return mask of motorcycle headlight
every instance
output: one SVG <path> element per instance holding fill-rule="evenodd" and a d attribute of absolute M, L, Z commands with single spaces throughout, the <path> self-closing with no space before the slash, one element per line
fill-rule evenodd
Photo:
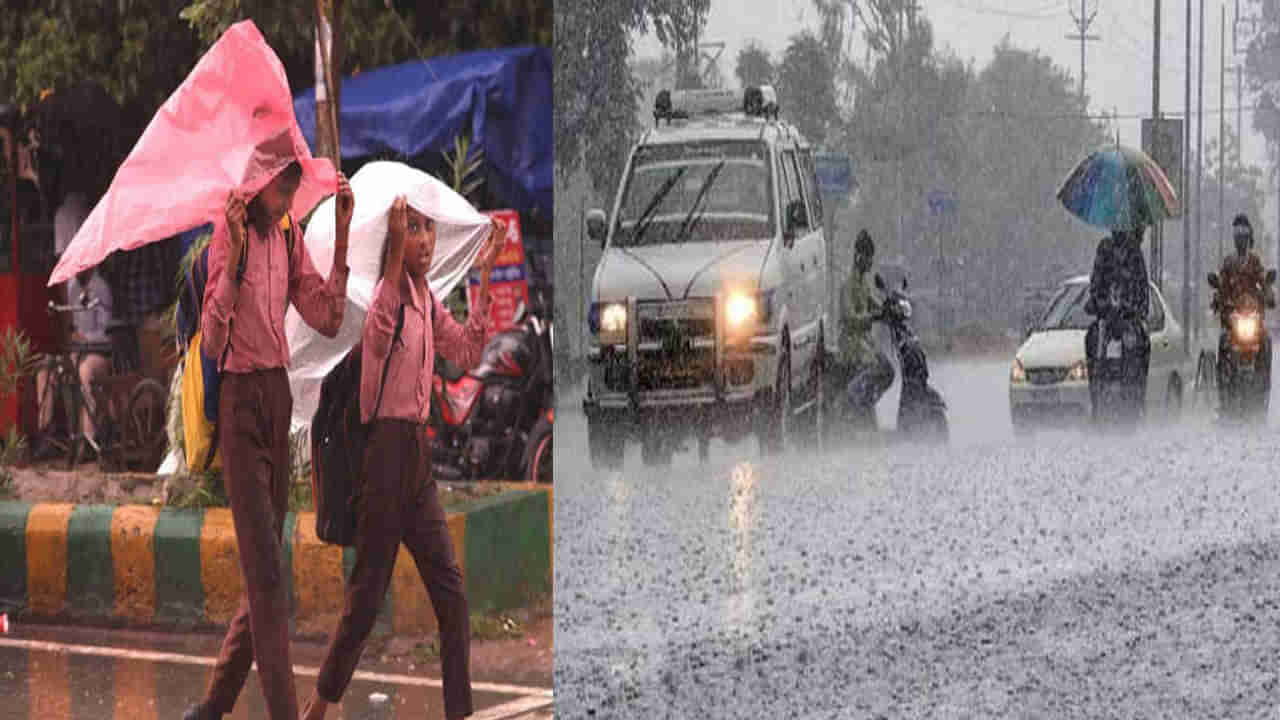
<path fill-rule="evenodd" d="M 1088 381 L 1088 371 L 1086 362 L 1080 361 L 1071 367 L 1067 375 L 1067 379 L 1071 381 Z"/>
<path fill-rule="evenodd" d="M 1020 359 L 1016 358 L 1015 359 L 1011 368 L 1010 377 L 1011 383 L 1016 385 L 1025 383 L 1027 379 L 1025 369 Z"/>
<path fill-rule="evenodd" d="M 1248 342 L 1252 342 L 1258 337 L 1259 329 L 1259 319 L 1256 313 L 1236 313 L 1233 317 L 1233 323 L 1236 334 L 1241 341 Z"/>

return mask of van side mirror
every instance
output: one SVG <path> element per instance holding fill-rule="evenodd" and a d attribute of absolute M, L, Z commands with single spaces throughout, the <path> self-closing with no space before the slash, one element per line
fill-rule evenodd
<path fill-rule="evenodd" d="M 606 237 L 606 217 L 604 211 L 595 207 L 587 212 L 586 217 L 587 235 L 594 241 L 599 243 L 603 247 Z"/>
<path fill-rule="evenodd" d="M 882 291 L 886 291 L 886 286 L 884 281 L 881 275 L 878 272 L 875 276 L 875 285 L 878 290 Z"/>
<path fill-rule="evenodd" d="M 1218 278 L 1215 273 L 1210 273 L 1207 278 L 1209 286 L 1215 289 L 1220 289 L 1220 283 Z M 1275 274 L 1273 270 L 1269 275 L 1269 278 Z"/>

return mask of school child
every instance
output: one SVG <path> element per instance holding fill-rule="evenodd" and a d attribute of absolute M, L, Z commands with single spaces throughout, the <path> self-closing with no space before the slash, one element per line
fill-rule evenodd
<path fill-rule="evenodd" d="M 469 664 L 469 611 L 461 575 L 431 471 L 430 444 L 426 431 L 435 354 L 439 353 L 458 367 L 469 368 L 478 364 L 487 334 L 490 272 L 507 233 L 505 223 L 497 220 L 476 261 L 482 276 L 479 298 L 465 325 L 459 325 L 439 299 L 432 296 L 426 279 L 437 241 L 434 220 L 408 206 L 404 197 L 398 197 L 391 208 L 381 274 L 362 334 L 360 405 L 362 420 L 372 423 L 365 453 L 358 513 L 355 566 L 347 585 L 345 610 L 332 639 L 313 694 L 304 709 L 303 720 L 324 720 L 328 705 L 339 701 L 347 688 L 390 582 L 399 544 L 403 542 L 412 555 L 435 610 L 440 630 L 446 718 L 468 717 L 473 711 Z"/>
<path fill-rule="evenodd" d="M 327 280 L 317 273 L 297 227 L 289 227 L 296 240 L 288 243 L 281 225 L 301 181 L 302 169 L 284 135 L 257 148 L 260 154 L 279 153 L 283 169 L 248 203 L 233 193 L 225 205 L 226 223 L 217 228 L 211 242 L 208 277 L 201 322 L 205 358 L 218 362 L 222 371 L 217 422 L 224 481 L 232 512 L 245 592 L 226 635 L 204 700 L 187 711 L 184 720 L 213 720 L 231 712 L 255 660 L 271 720 L 297 720 L 298 702 L 289 649 L 287 587 L 283 574 L 283 525 L 288 506 L 290 475 L 289 435 L 292 400 L 286 369 L 290 355 L 283 328 L 287 306 L 292 302 L 305 322 L 329 338 L 336 335 L 342 323 L 348 274 L 347 249 L 354 199 L 346 178 L 340 175 L 335 208 L 336 234 L 333 267 Z"/>

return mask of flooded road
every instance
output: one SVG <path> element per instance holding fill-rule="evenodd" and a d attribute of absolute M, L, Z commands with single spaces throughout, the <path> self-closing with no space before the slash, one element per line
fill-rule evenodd
<path fill-rule="evenodd" d="M 557 714 L 563 717 L 1003 717 L 1132 715 L 1258 717 L 1280 704 L 1280 497 L 1273 480 L 1280 446 L 1269 428 L 1223 429 L 1194 414 L 1174 426 L 1154 426 L 1127 440 L 1101 439 L 1076 432 L 1047 433 L 1015 443 L 1008 419 L 1006 362 L 937 366 L 936 381 L 952 408 L 953 447 L 939 450 L 900 445 L 760 459 L 752 439 L 738 445 L 715 444 L 705 467 L 687 452 L 661 473 L 644 467 L 631 447 L 624 472 L 594 474 L 586 459 L 585 420 L 566 393 L 557 434 Z"/>
<path fill-rule="evenodd" d="M 176 653 L 144 651 L 28 640 L 0 636 L 0 720 L 104 720 L 176 720 L 202 696 L 214 658 Z M 443 718 L 443 699 L 439 679 L 420 676 L 358 672 L 341 704 L 330 709 L 329 717 L 344 720 L 396 720 L 408 718 Z M 550 690 L 477 682 L 474 694 L 478 718 L 520 718 L 537 709 L 549 712 Z M 248 720 L 268 717 L 256 672 L 252 672 L 231 719 Z M 295 667 L 300 704 L 314 687 L 316 668 Z"/>

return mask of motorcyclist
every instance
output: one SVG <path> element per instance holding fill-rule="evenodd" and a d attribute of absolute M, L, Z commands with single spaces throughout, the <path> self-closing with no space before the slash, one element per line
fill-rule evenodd
<path fill-rule="evenodd" d="M 1250 221 L 1245 214 L 1238 214 L 1232 222 L 1233 240 L 1236 253 L 1224 258 L 1219 274 L 1219 287 L 1214 293 L 1211 308 L 1218 313 L 1222 328 L 1219 340 L 1218 379 L 1220 386 L 1225 386 L 1229 369 L 1226 362 L 1220 360 L 1229 356 L 1231 339 L 1230 332 L 1231 313 L 1245 296 L 1251 295 L 1268 308 L 1276 307 L 1276 299 L 1271 284 L 1266 281 L 1266 273 L 1260 258 L 1252 249 L 1254 238 Z M 1270 358 L 1270 338 L 1264 336 L 1265 349 L 1262 357 Z"/>
<path fill-rule="evenodd" d="M 1233 221 L 1233 241 L 1237 253 L 1224 258 L 1219 274 L 1220 288 L 1215 292 L 1212 307 L 1218 313 L 1225 329 L 1229 321 L 1229 314 L 1234 301 L 1247 294 L 1253 294 L 1268 307 L 1275 307 L 1276 302 L 1273 289 L 1265 280 L 1265 271 L 1260 258 L 1253 250 L 1253 230 L 1246 215 L 1238 214 Z"/>
<path fill-rule="evenodd" d="M 875 246 L 868 232 L 864 229 L 859 231 L 855 243 L 855 255 L 853 270 L 841 291 L 841 363 L 851 376 L 845 391 L 850 406 L 851 420 L 863 428 L 875 428 L 874 408 L 879 400 L 892 384 L 894 377 L 893 366 L 886 354 L 876 346 L 873 336 L 873 321 L 880 309 L 867 278 L 874 260 Z"/>
<path fill-rule="evenodd" d="M 1106 322 L 1130 322 L 1137 333 L 1137 373 L 1124 379 L 1128 382 L 1129 400 L 1141 411 L 1149 368 L 1150 342 L 1147 324 L 1151 303 L 1149 278 L 1141 247 L 1145 227 L 1141 225 L 1132 230 L 1113 230 L 1111 235 L 1102 239 L 1098 246 L 1090 279 L 1089 298 L 1086 305 L 1086 312 Z M 1086 359 L 1092 403 L 1096 420 L 1098 409 L 1099 378 L 1096 369 L 1096 361 L 1099 355 L 1099 322 L 1094 322 L 1086 333 Z"/>

